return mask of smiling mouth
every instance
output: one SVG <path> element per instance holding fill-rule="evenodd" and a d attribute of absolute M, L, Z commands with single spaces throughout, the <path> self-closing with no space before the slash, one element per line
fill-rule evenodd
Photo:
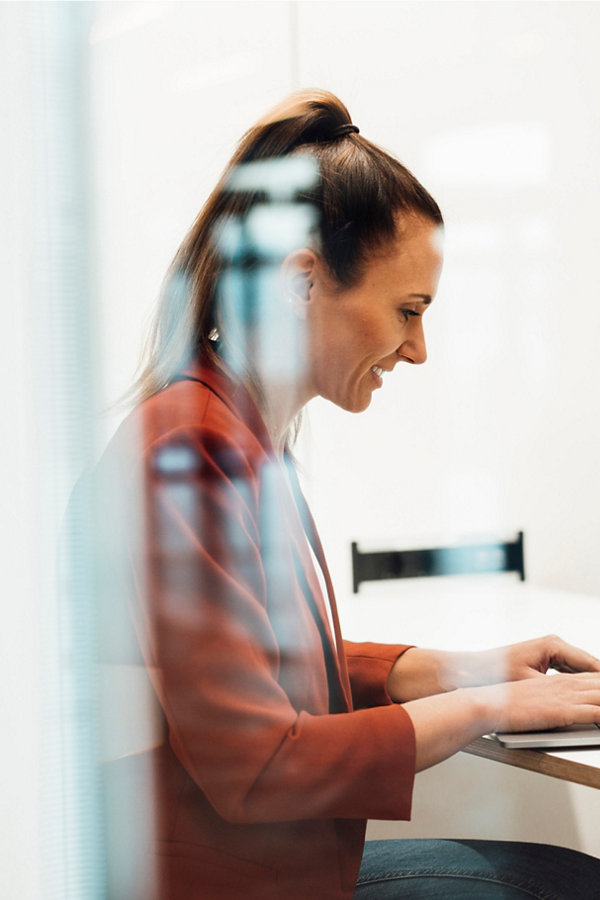
<path fill-rule="evenodd" d="M 382 376 L 384 371 L 380 366 L 373 365 L 370 370 L 374 376 L 376 383 L 376 387 L 382 387 L 383 383 Z"/>

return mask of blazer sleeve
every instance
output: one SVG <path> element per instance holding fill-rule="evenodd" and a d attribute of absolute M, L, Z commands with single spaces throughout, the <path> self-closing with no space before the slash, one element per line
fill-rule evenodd
<path fill-rule="evenodd" d="M 344 646 L 348 667 L 354 707 L 361 708 L 389 705 L 393 702 L 387 691 L 387 678 L 394 663 L 402 653 L 413 645 L 402 645 L 365 642 L 359 643 L 344 641 Z"/>
<path fill-rule="evenodd" d="M 313 714 L 295 707 L 278 680 L 281 651 L 268 607 L 257 520 L 259 499 L 256 475 L 243 447 L 232 436 L 207 425 L 202 428 L 179 428 L 154 442 L 144 454 L 146 540 L 144 553 L 134 563 L 138 597 L 135 615 L 145 658 L 168 723 L 169 740 L 181 763 L 222 817 L 233 822 L 264 822 L 335 817 L 396 819 L 410 817 L 415 761 L 415 739 L 411 719 L 401 706 L 389 704 L 342 714 Z M 351 654 L 355 678 L 365 699 L 377 700 L 389 662 L 401 649 L 372 649 L 374 645 L 360 645 L 363 649 Z"/>

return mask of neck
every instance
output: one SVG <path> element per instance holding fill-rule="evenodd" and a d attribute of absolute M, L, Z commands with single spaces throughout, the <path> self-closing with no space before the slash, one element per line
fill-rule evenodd
<path fill-rule="evenodd" d="M 304 406 L 317 393 L 311 391 L 303 371 L 304 365 L 297 360 L 294 366 L 297 347 L 281 348 L 281 355 L 265 353 L 264 349 L 249 341 L 243 354 L 236 354 L 235 349 L 228 353 L 225 346 L 225 357 L 234 372 L 238 372 L 252 394 L 263 417 L 277 455 L 283 458 L 289 431 L 294 421 Z M 282 368 L 281 363 L 282 356 L 287 359 Z M 290 358 L 286 357 L 285 349 L 289 350 Z M 250 382 L 245 376 L 252 373 Z"/>
<path fill-rule="evenodd" d="M 272 441 L 278 456 L 282 459 L 284 453 L 290 428 L 296 418 L 310 398 L 297 384 L 288 385 L 279 383 L 275 384 L 265 380 L 263 386 L 265 408 L 263 412 Z"/>

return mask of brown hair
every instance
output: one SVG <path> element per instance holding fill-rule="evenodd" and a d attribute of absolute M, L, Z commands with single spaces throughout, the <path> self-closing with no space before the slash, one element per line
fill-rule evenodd
<path fill-rule="evenodd" d="M 246 131 L 223 174 L 179 248 L 165 278 L 158 311 L 146 350 L 146 363 L 128 397 L 141 402 L 167 385 L 195 353 L 220 363 L 214 335 L 222 326 L 218 314 L 218 282 L 224 267 L 218 240 L 219 225 L 229 218 L 243 216 L 258 199 L 257 194 L 235 192 L 230 189 L 231 176 L 241 164 L 287 157 L 299 152 L 312 155 L 320 171 L 316 186 L 297 198 L 315 204 L 319 212 L 316 242 L 335 284 L 347 288 L 360 281 L 367 255 L 396 237 L 397 213 L 414 213 L 440 225 L 444 223 L 438 205 L 418 181 L 398 160 L 359 134 L 340 127 L 352 122 L 346 106 L 330 92 L 316 89 L 294 93 Z M 245 375 L 256 396 L 261 396 L 260 387 L 249 363 Z"/>

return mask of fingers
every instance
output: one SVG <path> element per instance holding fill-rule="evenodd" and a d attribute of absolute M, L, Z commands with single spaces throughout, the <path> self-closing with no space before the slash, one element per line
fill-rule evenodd
<path fill-rule="evenodd" d="M 536 670 L 542 674 L 551 668 L 563 673 L 588 672 L 600 673 L 600 659 L 580 648 L 566 642 L 556 635 L 551 634 L 533 640 L 509 646 L 507 650 L 513 655 L 516 662 L 520 660 L 531 670 Z M 530 677 L 534 675 L 533 671 L 523 677 Z"/>
<path fill-rule="evenodd" d="M 551 705 L 556 701 L 560 704 L 563 714 L 567 716 L 567 724 L 580 724 L 600 721 L 600 675 L 593 673 L 575 673 L 558 675 L 547 680 L 548 686 L 547 692 Z"/>
<path fill-rule="evenodd" d="M 560 672 L 569 673 L 583 672 L 600 673 L 600 660 L 589 653 L 577 647 L 566 643 L 559 638 L 553 637 L 552 640 L 558 643 L 551 649 L 550 658 L 550 666 Z"/>
<path fill-rule="evenodd" d="M 592 705 L 590 706 L 582 706 L 578 708 L 577 722 L 573 724 L 587 725 L 596 724 L 600 724 L 600 707 Z"/>

